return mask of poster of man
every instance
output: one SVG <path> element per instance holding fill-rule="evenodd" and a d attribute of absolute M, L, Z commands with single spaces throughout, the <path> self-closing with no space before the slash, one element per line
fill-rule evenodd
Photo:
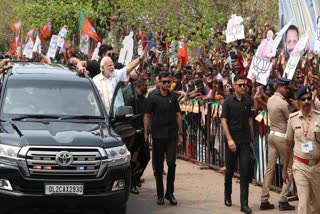
<path fill-rule="evenodd" d="M 288 61 L 291 54 L 299 39 L 299 29 L 294 25 L 290 25 L 284 35 L 284 45 L 285 57 L 285 61 Z"/>
<path fill-rule="evenodd" d="M 299 32 L 297 27 L 296 26 L 292 27 L 290 25 L 285 35 L 285 55 L 289 55 L 289 59 L 287 63 L 284 71 L 283 76 L 291 80 L 295 74 L 296 68 L 302 55 L 305 53 L 306 48 L 308 45 L 309 36 L 310 28 L 307 29 L 300 39 L 296 40 L 299 36 Z"/>

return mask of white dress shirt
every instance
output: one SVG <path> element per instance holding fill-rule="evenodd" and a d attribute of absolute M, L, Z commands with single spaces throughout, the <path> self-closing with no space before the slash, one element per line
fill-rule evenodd
<path fill-rule="evenodd" d="M 114 70 L 113 74 L 114 75 L 108 78 L 107 78 L 102 75 L 102 72 L 94 77 L 93 80 L 96 86 L 105 105 L 105 107 L 108 113 L 110 109 L 114 91 L 117 85 L 120 81 L 126 81 L 130 78 L 129 77 L 126 72 L 126 67 L 123 68 L 118 70 Z"/>

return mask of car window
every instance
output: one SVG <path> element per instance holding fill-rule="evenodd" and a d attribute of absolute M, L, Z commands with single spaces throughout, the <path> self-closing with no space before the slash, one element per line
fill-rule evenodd
<path fill-rule="evenodd" d="M 8 81 L 4 98 L 4 102 L 2 108 L 2 114 L 20 114 L 67 115 L 73 116 L 74 115 L 78 115 L 101 116 L 101 114 L 97 100 L 92 87 L 89 82 L 83 82 L 51 80 L 19 80 L 13 79 Z"/>
<path fill-rule="evenodd" d="M 117 94 L 116 95 L 114 103 L 114 109 L 115 109 L 113 117 L 115 117 L 116 110 L 121 106 L 124 106 L 125 105 L 124 100 L 123 94 L 121 89 L 119 89 Z"/>
<path fill-rule="evenodd" d="M 117 111 L 118 108 L 122 106 L 130 106 L 134 108 L 135 103 L 134 102 L 134 94 L 133 92 L 131 83 L 127 84 L 129 85 L 124 85 L 124 87 L 120 88 L 117 92 L 115 96 L 114 104 L 113 109 L 114 109 L 113 114 L 113 116 L 114 118 Z"/>

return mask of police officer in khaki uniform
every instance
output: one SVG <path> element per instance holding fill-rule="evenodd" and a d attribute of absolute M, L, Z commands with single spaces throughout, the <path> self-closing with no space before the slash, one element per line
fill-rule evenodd
<path fill-rule="evenodd" d="M 283 78 L 279 78 L 277 82 L 278 85 L 277 90 L 274 95 L 270 97 L 267 103 L 267 109 L 270 120 L 270 126 L 271 130 L 268 139 L 268 163 L 264 178 L 264 179 L 261 197 L 261 202 L 260 209 L 263 210 L 274 209 L 274 205 L 268 202 L 270 196 L 269 193 L 270 188 L 274 175 L 277 159 L 280 157 L 283 162 L 286 150 L 286 142 L 285 135 L 287 127 L 287 122 L 290 114 L 289 105 L 286 100 L 287 95 L 289 91 L 290 80 Z M 279 210 L 293 210 L 296 208 L 288 203 L 287 197 L 293 177 L 292 174 L 292 157 L 288 168 L 289 180 L 288 184 L 283 184 L 279 202 Z"/>
<path fill-rule="evenodd" d="M 288 122 L 287 133 L 286 132 L 287 146 L 286 159 L 284 165 L 284 170 L 282 176 L 284 181 L 286 182 L 288 178 L 287 168 L 289 161 L 289 157 L 293 149 L 294 160 L 293 165 L 293 173 L 297 188 L 299 200 L 298 211 L 299 214 L 319 214 L 320 212 L 320 156 L 320 112 L 312 109 L 312 97 L 311 88 L 307 86 L 298 89 L 297 96 L 301 110 L 295 113 L 291 114 Z"/>

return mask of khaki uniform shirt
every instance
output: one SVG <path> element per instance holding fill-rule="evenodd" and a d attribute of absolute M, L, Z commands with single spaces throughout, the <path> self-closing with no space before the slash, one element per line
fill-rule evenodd
<path fill-rule="evenodd" d="M 267 103 L 267 109 L 270 121 L 270 126 L 271 130 L 279 132 L 285 134 L 286 132 L 287 126 L 287 122 L 290 114 L 289 105 L 286 100 L 280 93 L 276 92 L 273 96 L 270 97 Z"/>
<path fill-rule="evenodd" d="M 288 143 L 294 143 L 294 155 L 304 159 L 316 159 L 320 157 L 320 140 L 318 143 L 315 137 L 315 132 L 319 132 L 320 118 L 320 112 L 313 109 L 308 117 L 304 117 L 301 110 L 292 114 L 291 113 L 288 123 L 287 131 L 286 136 Z M 313 150 L 307 153 L 302 152 L 302 144 L 308 141 L 311 141 L 313 146 Z M 310 124 L 308 130 L 308 123 Z M 305 135 L 306 132 L 306 137 Z"/>

